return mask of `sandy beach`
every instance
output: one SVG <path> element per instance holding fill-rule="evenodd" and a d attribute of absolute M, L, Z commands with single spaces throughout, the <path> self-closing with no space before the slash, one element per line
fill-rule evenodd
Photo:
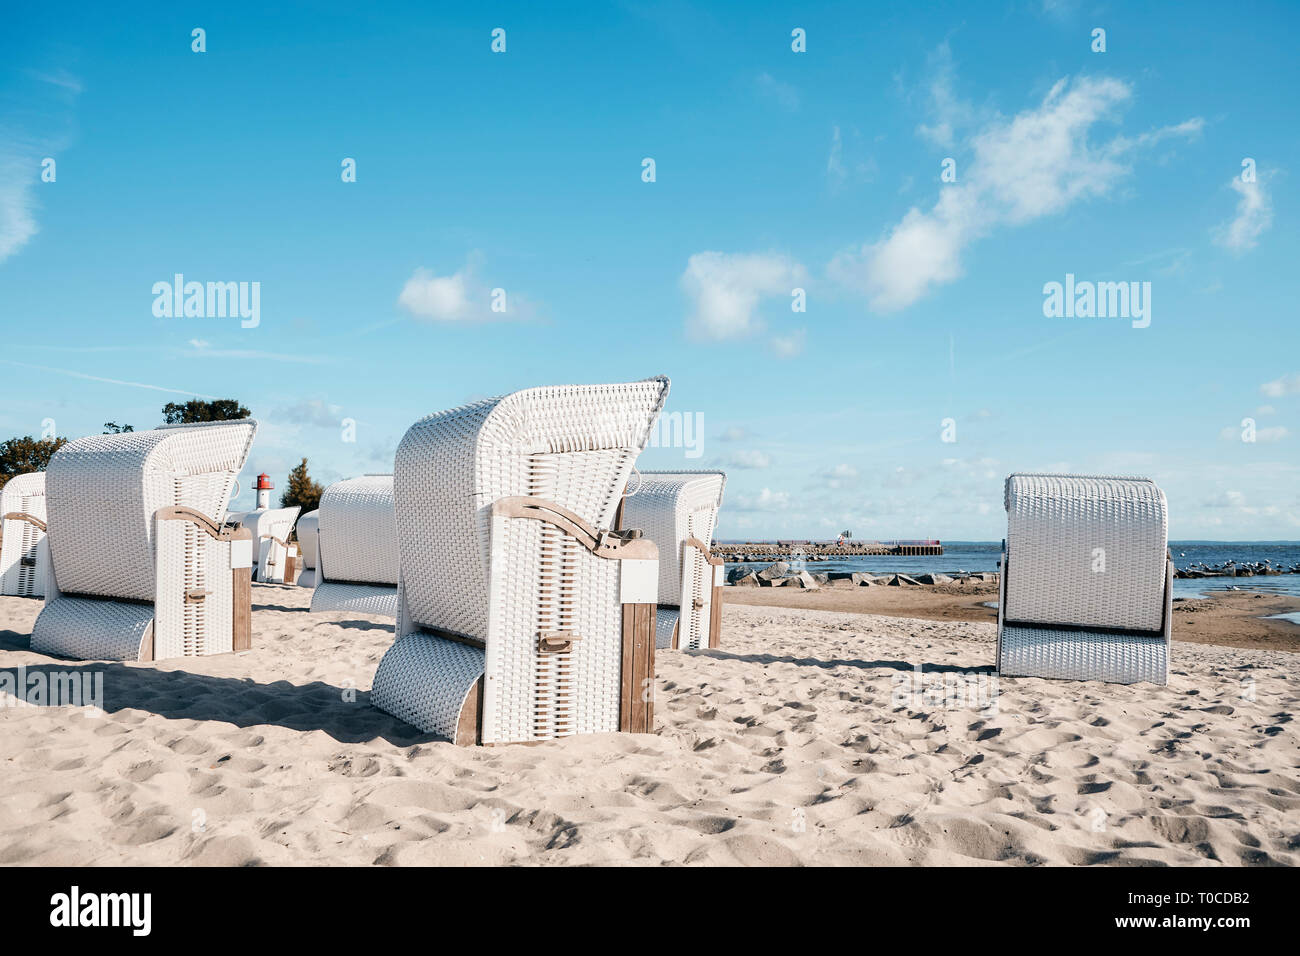
<path fill-rule="evenodd" d="M 961 583 L 914 587 L 856 587 L 842 581 L 820 589 L 729 587 L 723 592 L 726 603 L 912 617 L 945 621 L 996 622 L 997 584 Z M 1256 649 L 1300 652 L 1300 625 L 1271 616 L 1300 612 L 1300 600 L 1286 595 L 1244 589 L 1201 599 L 1174 600 L 1174 641 Z"/>
<path fill-rule="evenodd" d="M 1300 738 L 1293 717 L 1300 688 L 1295 656 L 1285 651 L 1182 642 L 1214 611 L 1194 611 L 1176 619 L 1171 681 L 1167 688 L 1011 679 L 992 682 L 994 628 L 973 609 L 986 595 L 930 595 L 960 606 L 936 621 L 897 605 L 889 616 L 830 608 L 842 602 L 919 601 L 862 592 L 778 595 L 810 607 L 727 605 L 720 650 L 659 653 L 655 735 L 599 735 L 534 746 L 459 748 L 431 739 L 368 705 L 366 689 L 392 633 L 383 619 L 309 612 L 306 589 L 254 585 L 254 651 L 146 665 L 58 661 L 27 650 L 39 601 L 0 597 L 0 670 L 103 672 L 104 712 L 36 706 L 0 707 L 0 862 L 11 864 L 986 864 L 1295 864 L 1300 861 Z M 728 600 L 767 600 L 768 591 L 728 592 Z"/>

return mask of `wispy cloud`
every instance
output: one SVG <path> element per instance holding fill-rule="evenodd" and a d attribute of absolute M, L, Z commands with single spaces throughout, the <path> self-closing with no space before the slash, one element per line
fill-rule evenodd
<path fill-rule="evenodd" d="M 806 329 L 799 328 L 787 335 L 778 335 L 772 337 L 769 344 L 772 351 L 778 358 L 787 359 L 796 357 L 803 352 L 806 339 Z"/>
<path fill-rule="evenodd" d="M 1215 231 L 1215 242 L 1237 254 L 1255 247 L 1261 234 L 1269 228 L 1272 222 L 1272 208 L 1271 197 L 1266 187 L 1264 174 L 1260 173 L 1254 181 L 1245 183 L 1238 175 L 1228 184 L 1239 196 L 1234 218 L 1220 225 Z"/>
<path fill-rule="evenodd" d="M 291 406 L 277 410 L 276 416 L 284 421 L 295 424 L 331 428 L 339 428 L 342 417 L 342 407 L 319 399 L 300 400 Z"/>
<path fill-rule="evenodd" d="M 763 452 L 755 450 L 736 450 L 724 460 L 724 464 L 728 467 L 745 470 L 752 469 L 765 469 L 771 466 L 771 459 L 769 455 Z"/>
<path fill-rule="evenodd" d="M 57 87 L 62 90 L 74 95 L 82 93 L 83 87 L 80 79 L 66 70 L 61 68 L 46 72 L 33 70 L 26 71 L 34 78 L 44 83 Z"/>
<path fill-rule="evenodd" d="M 902 309 L 928 294 L 937 285 L 953 281 L 962 274 L 961 255 L 968 245 L 1002 227 L 1016 227 L 1059 212 L 1081 200 L 1104 195 L 1131 170 L 1127 160 L 1139 149 L 1172 136 L 1193 136 L 1202 126 L 1196 119 L 1129 138 L 1118 135 L 1096 146 L 1088 140 L 1094 125 L 1113 118 L 1132 93 L 1127 83 L 1108 78 L 1085 78 L 1072 82 L 1062 78 L 1038 105 L 1008 120 L 994 119 L 973 137 L 970 144 L 972 157 L 959 172 L 959 182 L 943 186 L 937 203 L 927 212 L 913 206 L 884 239 L 840 252 L 829 265 L 830 277 L 866 295 L 872 308 L 880 312 Z"/>
<path fill-rule="evenodd" d="M 205 340 L 189 340 L 193 348 L 176 350 L 176 354 L 191 358 L 255 360 L 297 364 L 305 364 L 314 365 L 332 363 L 334 359 L 321 356 L 292 353 L 283 353 L 244 349 L 214 349 Z"/>
<path fill-rule="evenodd" d="M 27 119 L 15 120 L 14 115 L 0 115 L 0 264 L 15 254 L 38 233 L 36 188 L 40 180 L 43 159 L 58 153 L 68 139 L 66 133 L 57 134 L 48 129 L 32 130 Z M 38 81 L 40 85 L 32 88 L 32 113 L 41 116 L 45 123 L 55 122 L 67 112 L 81 89 L 80 81 L 64 69 L 43 72 L 27 69 L 26 74 Z"/>
<path fill-rule="evenodd" d="M 1261 392 L 1267 396 L 1275 398 L 1283 397 L 1287 395 L 1300 393 L 1300 373 L 1294 373 L 1281 376 L 1275 380 L 1260 385 Z"/>
<path fill-rule="evenodd" d="M 776 79 L 769 73 L 763 72 L 756 77 L 755 85 L 761 97 L 775 103 L 785 110 L 792 111 L 797 110 L 800 105 L 800 96 L 798 90 L 790 84 Z"/>
<path fill-rule="evenodd" d="M 764 488 L 756 495 L 738 494 L 728 504 L 728 509 L 743 512 L 766 512 L 786 510 L 790 507 L 791 499 L 789 493 L 784 491 L 773 491 L 768 488 Z"/>
<path fill-rule="evenodd" d="M 32 156 L 0 155 L 0 264 L 23 247 L 38 231 L 35 215 L 35 200 L 32 190 L 38 178 L 38 165 Z"/>
<path fill-rule="evenodd" d="M 532 304 L 522 296 L 503 287 L 491 288 L 478 277 L 478 256 L 471 256 L 470 261 L 462 268 L 448 275 L 438 275 L 427 269 L 419 268 L 404 285 L 398 297 L 398 305 L 415 318 L 437 322 L 462 323 L 527 319 L 533 313 Z M 494 311 L 494 302 L 501 302 L 505 308 Z"/>
<path fill-rule="evenodd" d="M 95 382 L 208 399 L 215 399 L 220 396 L 202 394 L 194 391 L 93 375 L 74 370 L 24 363 L 0 358 L 0 364 L 21 368 L 72 377 Z"/>
<path fill-rule="evenodd" d="M 747 338 L 763 330 L 757 311 L 761 299 L 780 296 L 789 297 L 793 289 L 805 280 L 806 272 L 802 265 L 785 256 L 776 254 L 731 254 L 708 250 L 691 256 L 680 281 L 683 290 L 692 303 L 692 310 L 687 320 L 687 332 L 694 340 L 721 341 Z"/>
<path fill-rule="evenodd" d="M 1284 426 L 1270 426 L 1272 427 L 1257 428 L 1254 432 L 1254 441 L 1264 443 L 1279 441 L 1285 438 L 1290 434 L 1288 429 Z M 1239 441 L 1242 437 L 1242 430 L 1236 426 L 1225 426 L 1219 433 L 1220 440 L 1233 441 Z"/>

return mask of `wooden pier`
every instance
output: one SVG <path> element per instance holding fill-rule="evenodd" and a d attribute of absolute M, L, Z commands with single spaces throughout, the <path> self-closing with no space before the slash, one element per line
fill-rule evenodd
<path fill-rule="evenodd" d="M 741 542 L 714 542 L 710 551 L 731 562 L 797 557 L 844 557 L 877 555 L 884 556 L 936 556 L 944 553 L 941 541 L 926 541 L 848 542 L 841 544 L 811 541 Z"/>

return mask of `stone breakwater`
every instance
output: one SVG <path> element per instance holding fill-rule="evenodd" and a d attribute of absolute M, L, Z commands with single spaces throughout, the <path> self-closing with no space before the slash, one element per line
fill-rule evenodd
<path fill-rule="evenodd" d="M 794 568 L 786 561 L 778 561 L 757 571 L 743 567 L 733 568 L 728 572 L 727 585 L 741 587 L 795 587 L 813 590 L 829 586 L 879 586 L 912 587 L 969 583 L 998 583 L 998 574 L 994 572 L 947 574 L 925 573 L 910 575 L 898 573 L 888 574 L 874 574 L 863 572 L 838 572 L 818 573 Z"/>
<path fill-rule="evenodd" d="M 1273 566 L 1269 560 L 1261 562 L 1253 562 L 1239 563 L 1231 561 L 1215 566 L 1210 566 L 1202 563 L 1176 570 L 1175 577 L 1182 579 L 1191 579 L 1221 577 L 1247 577 L 1263 575 L 1300 574 L 1300 563 L 1288 568 L 1284 566 Z"/>

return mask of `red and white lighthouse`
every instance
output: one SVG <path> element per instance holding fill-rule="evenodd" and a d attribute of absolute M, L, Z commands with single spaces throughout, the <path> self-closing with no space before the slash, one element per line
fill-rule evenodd
<path fill-rule="evenodd" d="M 256 491 L 256 510 L 264 510 L 270 508 L 270 492 L 273 488 L 269 475 L 263 473 L 258 475 L 255 487 Z"/>

